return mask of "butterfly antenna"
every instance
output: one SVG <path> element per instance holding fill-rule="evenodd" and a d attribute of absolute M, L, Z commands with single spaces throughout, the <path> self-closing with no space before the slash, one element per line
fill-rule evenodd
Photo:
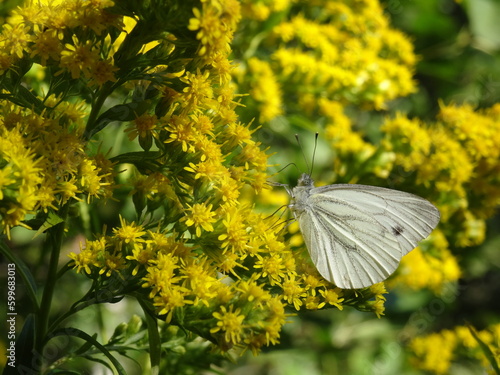
<path fill-rule="evenodd" d="M 295 134 L 295 137 L 300 148 L 309 174 L 310 176 L 311 169 L 308 162 L 304 152 L 304 150 L 302 146 L 300 141 L 299 136 L 298 134 Z"/>
<path fill-rule="evenodd" d="M 291 162 L 289 163 L 275 173 L 278 174 L 280 173 L 285 169 L 292 165 L 296 167 L 298 169 L 297 165 L 295 163 Z"/>
<path fill-rule="evenodd" d="M 311 169 L 309 175 L 313 176 L 312 175 L 313 169 L 314 167 L 315 157 L 317 146 L 319 133 L 317 131 L 315 134 L 315 139 L 313 152 L 312 161 Z"/>

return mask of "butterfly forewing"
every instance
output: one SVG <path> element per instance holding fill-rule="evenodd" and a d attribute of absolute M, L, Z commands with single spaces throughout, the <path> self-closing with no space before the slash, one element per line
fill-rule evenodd
<path fill-rule="evenodd" d="M 319 202 L 330 200 L 341 201 L 358 208 L 372 217 L 395 236 L 401 246 L 402 256 L 406 254 L 417 246 L 418 242 L 427 237 L 438 224 L 440 215 L 436 207 L 426 200 L 413 194 L 390 189 L 366 185 L 346 184 L 339 184 L 311 189 L 311 198 Z"/>

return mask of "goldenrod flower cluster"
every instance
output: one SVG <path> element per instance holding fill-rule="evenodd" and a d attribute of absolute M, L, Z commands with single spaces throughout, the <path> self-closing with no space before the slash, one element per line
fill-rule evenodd
<path fill-rule="evenodd" d="M 386 152 L 394 154 L 394 160 L 386 166 L 394 183 L 404 180 L 406 184 L 413 184 L 430 193 L 441 211 L 441 221 L 446 227 L 446 236 L 438 229 L 422 247 L 427 247 L 428 251 L 416 251 L 404 258 L 401 270 L 401 279 L 414 288 L 426 286 L 437 291 L 445 282 L 457 280 L 461 274 L 458 263 L 448 248 L 475 246 L 484 242 L 486 227 L 486 220 L 494 214 L 493 210 L 500 202 L 500 190 L 497 170 L 500 166 L 498 147 L 492 146 L 500 141 L 500 121 L 498 105 L 475 112 L 471 106 L 442 105 L 435 124 L 425 124 L 416 119 L 409 119 L 402 115 L 386 120 L 382 127 L 386 137 L 382 141 Z M 413 278 L 409 275 L 418 270 L 419 278 Z"/>
<path fill-rule="evenodd" d="M 416 368 L 428 371 L 435 374 L 446 374 L 450 373 L 450 368 L 455 361 L 466 358 L 469 360 L 480 362 L 484 369 L 488 369 L 487 374 L 496 374 L 492 361 L 496 361 L 497 370 L 500 363 L 500 324 L 495 324 L 483 330 L 479 331 L 470 326 L 460 326 L 419 337 L 413 339 L 409 346 L 410 351 L 412 354 L 412 361 Z"/>
<path fill-rule="evenodd" d="M 336 101 L 343 107 L 355 104 L 367 108 L 383 109 L 388 101 L 416 91 L 412 75 L 416 60 L 411 43 L 402 33 L 391 28 L 379 2 L 375 0 L 349 1 L 337 1 L 317 0 L 305 2 L 282 1 L 243 1 L 242 30 L 253 30 L 235 40 L 235 54 L 244 52 L 242 66 L 236 74 L 240 88 L 253 94 L 243 102 L 248 106 L 248 111 L 254 111 L 261 122 L 268 122 L 283 114 L 285 108 L 286 114 L 315 113 L 319 108 L 319 103 L 325 98 Z"/>
<path fill-rule="evenodd" d="M 136 213 L 135 218 L 120 217 L 120 225 L 89 235 L 79 250 L 70 254 L 71 266 L 94 280 L 96 287 L 114 295 L 131 294 L 167 323 L 175 324 L 216 344 L 224 351 L 236 346 L 258 352 L 262 346 L 277 343 L 287 316 L 286 310 L 333 308 L 341 310 L 346 304 L 381 315 L 384 311 L 384 285 L 378 285 L 359 293 L 344 291 L 325 281 L 308 262 L 305 253 L 292 251 L 283 241 L 283 224 L 256 212 L 252 204 L 242 199 L 242 192 L 249 190 L 258 193 L 267 188 L 268 153 L 253 137 L 256 127 L 240 122 L 235 110 L 239 103 L 231 79 L 233 64 L 229 59 L 233 34 L 241 17 L 240 4 L 235 0 L 213 0 L 201 2 L 194 8 L 182 5 L 171 7 L 159 0 L 156 5 L 122 1 L 34 1 L 14 11 L 0 38 L 1 70 L 4 78 L 0 149 L 2 160 L 0 174 L 2 231 L 8 234 L 11 228 L 20 225 L 29 227 L 27 219 L 36 214 L 38 226 L 47 231 L 67 218 L 61 209 L 83 200 L 91 209 L 108 198 L 119 199 L 121 191 L 128 190 Z M 108 157 L 91 140 L 98 140 L 102 130 L 117 121 L 126 123 L 125 133 L 141 150 Z M 264 76 L 273 74 L 266 62 L 250 61 L 253 70 Z M 279 111 L 264 112 L 263 117 L 274 117 Z M 85 97 L 86 102 L 73 100 L 73 96 Z M 266 94 L 253 90 L 256 97 Z M 282 105 L 277 97 L 276 108 Z"/>
<path fill-rule="evenodd" d="M 45 102 L 45 109 L 38 113 L 34 110 L 10 103 L 6 100 L 1 101 L 2 111 L 2 120 L 0 124 L 0 158 L 1 162 L 0 177 L 1 196 L 0 205 L 0 227 L 3 233 L 10 235 L 10 229 L 19 225 L 29 228 L 25 221 L 38 211 L 45 214 L 49 212 L 57 213 L 60 208 L 68 203 L 81 200 L 85 196 L 87 201 L 111 197 L 114 181 L 112 163 L 99 153 L 88 153 L 83 135 L 82 118 L 84 113 L 82 104 L 73 104 L 66 102 L 58 104 L 55 97 L 48 97 Z"/>

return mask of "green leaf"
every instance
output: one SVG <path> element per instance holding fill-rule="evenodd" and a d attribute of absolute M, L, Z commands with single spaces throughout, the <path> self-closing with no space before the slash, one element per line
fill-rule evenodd
<path fill-rule="evenodd" d="M 109 352 L 107 348 L 100 343 L 93 337 L 82 331 L 74 327 L 68 327 L 66 328 L 62 328 L 55 331 L 50 335 L 50 338 L 61 336 L 73 336 L 81 339 L 90 343 L 98 349 L 103 355 L 107 357 L 119 375 L 127 375 L 125 370 L 117 359 Z M 107 367 L 109 366 L 106 362 L 98 361 Z M 87 357 L 87 359 L 95 361 L 96 359 Z"/>
<path fill-rule="evenodd" d="M 145 317 L 149 335 L 149 346 L 151 366 L 151 374 L 155 375 L 159 374 L 160 365 L 161 357 L 161 340 L 159 332 L 158 325 L 157 321 L 155 317 L 151 315 L 151 312 L 146 303 L 139 298 L 138 299 L 139 303 L 144 312 Z"/>
<path fill-rule="evenodd" d="M 41 234 L 50 228 L 63 222 L 64 220 L 54 212 L 50 211 L 46 219 L 35 234 L 33 238 L 34 238 Z"/>
<path fill-rule="evenodd" d="M 86 130 L 85 136 L 89 139 L 94 135 L 105 127 L 112 122 L 120 122 L 131 121 L 140 116 L 147 110 L 152 106 L 150 100 L 143 100 L 124 104 L 117 105 L 109 109 L 100 115 L 97 119 L 95 123 Z"/>
<path fill-rule="evenodd" d="M 80 356 L 83 355 L 93 347 L 93 343 L 89 341 L 85 341 L 85 343 L 79 348 L 75 351 L 75 354 Z M 91 336 L 93 337 L 91 338 L 95 339 L 97 338 L 97 334 L 95 334 Z"/>
<path fill-rule="evenodd" d="M 500 369 L 496 360 L 495 356 L 488 345 L 481 340 L 478 333 L 474 327 L 469 323 L 467 322 L 466 324 L 471 333 L 474 338 L 478 343 L 481 349 L 488 360 L 491 364 L 493 369 L 497 375 L 500 375 Z"/>
<path fill-rule="evenodd" d="M 114 106 L 100 115 L 91 129 L 88 130 L 86 136 L 89 139 L 95 134 L 101 130 L 109 124 L 109 123 L 117 121 L 121 122 L 126 121 L 131 121 L 135 118 L 140 115 L 139 103 L 128 103 Z"/>
<path fill-rule="evenodd" d="M 64 369 L 52 369 L 45 373 L 48 375 L 57 374 L 71 375 L 73 374 L 77 375 L 81 375 L 81 372 L 79 371 L 75 371 Z"/>

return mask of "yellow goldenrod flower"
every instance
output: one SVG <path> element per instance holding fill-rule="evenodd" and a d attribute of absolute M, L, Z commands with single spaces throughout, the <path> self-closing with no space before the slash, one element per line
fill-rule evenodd
<path fill-rule="evenodd" d="M 377 299 L 373 302 L 370 305 L 372 310 L 376 315 L 379 318 L 382 316 L 380 315 L 384 315 L 385 307 L 384 302 L 385 304 L 385 298 L 383 299 Z"/>
<path fill-rule="evenodd" d="M 143 114 L 135 119 L 134 120 L 132 125 L 128 127 L 125 131 L 128 135 L 129 140 L 133 141 L 138 136 L 143 139 L 154 136 L 153 135 L 158 122 L 156 115 Z"/>
<path fill-rule="evenodd" d="M 182 307 L 190 303 L 185 298 L 187 290 L 184 288 L 174 285 L 163 288 L 159 294 L 154 298 L 154 305 L 160 308 L 158 314 L 163 315 L 167 315 L 165 319 L 167 323 L 170 323 L 175 309 Z"/>
<path fill-rule="evenodd" d="M 258 285 L 255 280 L 250 280 L 246 281 L 244 280 L 240 280 L 235 287 L 237 291 L 242 293 L 241 298 L 245 299 L 249 302 L 255 303 L 258 306 L 262 306 L 266 303 L 272 298 L 271 294 Z"/>
<path fill-rule="evenodd" d="M 243 253 L 248 243 L 250 237 L 246 229 L 246 226 L 243 215 L 245 214 L 245 211 L 232 207 L 227 208 L 226 218 L 222 220 L 222 222 L 226 229 L 226 233 L 219 235 L 218 240 L 222 241 L 222 249 L 229 249 L 234 252 Z"/>
<path fill-rule="evenodd" d="M 147 241 L 149 242 L 145 245 L 141 243 L 135 243 L 132 250 L 132 255 L 126 256 L 126 259 L 138 262 L 132 272 L 132 276 L 135 276 L 138 272 L 141 266 L 147 265 L 149 262 L 154 260 L 156 256 L 155 252 L 155 248 L 153 246 L 151 241 Z"/>
<path fill-rule="evenodd" d="M 236 206 L 238 204 L 238 200 L 240 193 L 241 184 L 232 178 L 227 175 L 223 175 L 217 179 L 217 185 L 214 185 L 214 188 L 219 191 L 222 198 L 222 201 L 228 205 L 232 206 Z"/>
<path fill-rule="evenodd" d="M 43 67 L 47 64 L 47 60 L 51 59 L 55 61 L 59 60 L 61 55 L 62 47 L 61 42 L 59 38 L 57 30 L 51 29 L 42 29 L 39 25 L 35 25 L 35 29 L 34 44 L 31 48 L 32 50 L 30 57 L 40 59 L 40 63 Z"/>
<path fill-rule="evenodd" d="M 168 124 L 165 128 L 166 131 L 169 132 L 169 138 L 163 142 L 167 143 L 171 143 L 173 142 L 181 144 L 182 150 L 184 152 L 194 152 L 194 145 L 192 144 L 196 138 L 197 134 L 195 128 L 193 128 L 189 122 L 188 118 L 181 116 L 172 116 Z"/>
<path fill-rule="evenodd" d="M 324 302 L 320 302 L 320 300 L 319 296 L 307 295 L 306 296 L 303 300 L 303 304 L 306 309 L 311 310 L 317 310 L 324 306 Z"/>
<path fill-rule="evenodd" d="M 194 8 L 193 11 L 194 17 L 189 20 L 188 30 L 197 31 L 196 38 L 202 43 L 197 53 L 209 62 L 219 53 L 227 54 L 230 50 L 229 43 L 235 28 L 240 18 L 240 9 L 239 2 L 235 0 L 217 1 L 207 1 L 202 3 L 202 9 Z"/>
<path fill-rule="evenodd" d="M 340 310 L 344 309 L 343 308 L 342 303 L 344 300 L 344 298 L 340 298 L 342 295 L 342 291 L 338 288 L 334 288 L 336 289 L 331 289 L 321 290 L 319 291 L 325 301 L 325 303 L 336 307 Z"/>
<path fill-rule="evenodd" d="M 181 271 L 184 277 L 183 285 L 191 291 L 194 297 L 193 304 L 196 306 L 203 303 L 207 308 L 217 294 L 216 287 L 219 281 L 211 274 L 213 271 L 207 264 L 207 259 L 200 257 L 202 259 L 195 263 L 191 263 L 184 266 Z"/>
<path fill-rule="evenodd" d="M 212 204 L 207 205 L 203 203 L 197 203 L 189 207 L 186 211 L 186 216 L 181 220 L 185 221 L 188 227 L 195 226 L 196 236 L 200 237 L 202 229 L 210 232 L 214 230 L 213 223 L 218 220 L 213 217 L 217 214 L 212 211 Z"/>
<path fill-rule="evenodd" d="M 284 267 L 283 260 L 278 254 L 272 254 L 269 256 L 261 256 L 257 253 L 258 260 L 253 267 L 257 269 L 262 268 L 262 277 L 268 277 L 271 285 L 280 284 L 282 280 L 286 275 L 284 271 Z"/>
<path fill-rule="evenodd" d="M 68 255 L 74 262 L 74 267 L 76 268 L 76 272 L 80 273 L 82 269 L 88 274 L 90 275 L 92 271 L 90 267 L 91 265 L 95 265 L 96 261 L 96 253 L 89 249 L 84 250 L 80 250 L 78 254 L 73 253 L 73 252 Z"/>
<path fill-rule="evenodd" d="M 123 257 L 121 253 L 110 253 L 105 253 L 105 257 L 102 268 L 99 270 L 98 274 L 100 275 L 104 274 L 106 277 L 110 277 L 114 273 L 118 273 L 126 267 L 126 261 Z"/>
<path fill-rule="evenodd" d="M 305 303 L 302 300 L 302 298 L 307 296 L 304 288 L 300 286 L 300 285 L 295 278 L 295 274 L 290 276 L 285 276 L 285 280 L 282 282 L 283 296 L 284 300 L 286 300 L 289 304 L 293 305 L 296 310 L 300 310 L 301 306 Z"/>
<path fill-rule="evenodd" d="M 186 72 L 185 76 L 180 79 L 187 85 L 183 90 L 181 97 L 181 105 L 186 108 L 186 111 L 190 111 L 198 107 L 204 108 L 205 107 L 210 107 L 212 103 L 214 95 L 209 70 L 205 72 L 198 71 L 195 73 Z"/>
<path fill-rule="evenodd" d="M 13 26 L 9 24 L 3 25 L 3 27 L 1 35 L 1 39 L 4 43 L 2 49 L 8 53 L 15 56 L 20 59 L 23 57 L 24 52 L 30 53 L 30 51 L 27 46 L 33 38 L 29 33 L 30 27 L 22 24 L 18 24 Z"/>
<path fill-rule="evenodd" d="M 146 233 L 141 225 L 136 225 L 135 222 L 127 223 L 125 219 L 120 216 L 121 227 L 113 229 L 113 232 L 117 239 L 121 241 L 126 244 L 137 242 L 142 242 L 145 240 L 142 238 Z"/>
<path fill-rule="evenodd" d="M 90 86 L 96 86 L 100 87 L 109 82 L 116 82 L 117 80 L 115 74 L 118 70 L 118 68 L 114 66 L 112 62 L 108 60 L 99 60 L 94 62 L 88 67 L 88 71 L 89 71 L 87 75 L 90 80 L 89 83 Z"/>
<path fill-rule="evenodd" d="M 73 79 L 79 78 L 83 72 L 83 74 L 88 74 L 89 67 L 95 64 L 99 59 L 95 48 L 93 48 L 91 41 L 80 42 L 75 36 L 73 39 L 73 44 L 66 44 L 64 49 L 61 53 L 60 66 L 70 72 Z"/>
<path fill-rule="evenodd" d="M 227 344 L 232 345 L 238 344 L 241 340 L 241 336 L 243 329 L 243 322 L 246 316 L 241 314 L 241 309 L 237 308 L 234 311 L 234 306 L 230 305 L 228 310 L 225 306 L 220 306 L 220 312 L 214 312 L 213 315 L 217 320 L 217 326 L 209 330 L 211 333 L 215 333 L 220 332 L 224 334 L 223 338 Z"/>
<path fill-rule="evenodd" d="M 73 252 L 70 253 L 69 256 L 74 261 L 73 265 L 79 273 L 82 269 L 89 275 L 93 272 L 91 267 L 100 267 L 100 261 L 99 259 L 105 251 L 107 246 L 109 246 L 105 237 L 101 237 L 100 239 L 93 241 L 86 240 L 84 248 L 80 245 L 80 251 L 77 255 Z"/>

